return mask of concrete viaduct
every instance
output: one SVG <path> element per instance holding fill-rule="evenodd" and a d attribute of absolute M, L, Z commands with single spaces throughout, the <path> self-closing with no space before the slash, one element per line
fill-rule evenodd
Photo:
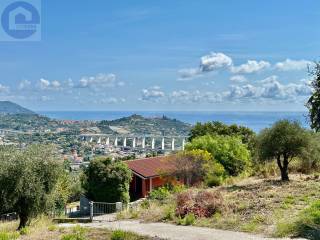
<path fill-rule="evenodd" d="M 120 147 L 120 146 L 124 147 L 139 148 L 145 149 L 147 148 L 152 149 L 156 149 L 156 146 L 161 147 L 161 150 L 169 150 L 173 151 L 179 149 L 184 150 L 186 142 L 187 136 L 166 136 L 144 135 L 120 135 L 98 134 L 80 134 L 81 140 L 91 142 L 95 142 L 98 144 L 103 144 L 109 146 Z"/>

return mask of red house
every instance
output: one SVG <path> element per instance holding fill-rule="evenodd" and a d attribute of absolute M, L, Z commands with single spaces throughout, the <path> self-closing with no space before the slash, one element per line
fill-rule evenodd
<path fill-rule="evenodd" d="M 147 196 L 150 191 L 155 188 L 162 186 L 170 180 L 168 178 L 161 176 L 161 173 L 172 170 L 173 168 L 172 164 L 165 160 L 165 157 L 161 156 L 162 157 L 156 157 L 141 159 L 134 160 L 130 160 L 125 162 L 132 171 L 133 175 L 132 180 L 130 184 L 130 197 L 133 199 L 143 198 Z"/>

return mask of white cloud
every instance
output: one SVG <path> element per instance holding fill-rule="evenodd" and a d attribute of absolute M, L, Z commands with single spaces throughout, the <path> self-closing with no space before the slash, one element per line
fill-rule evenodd
<path fill-rule="evenodd" d="M 118 82 L 115 74 L 108 74 L 100 73 L 95 76 L 87 77 L 83 77 L 81 78 L 77 87 L 82 88 L 91 88 L 95 90 L 102 90 L 105 88 L 115 87 L 119 86 L 124 86 L 124 82 Z"/>
<path fill-rule="evenodd" d="M 247 82 L 247 80 L 245 76 L 241 75 L 233 75 L 235 76 L 231 76 L 230 79 L 231 81 L 240 83 Z"/>
<path fill-rule="evenodd" d="M 50 83 L 50 81 L 42 78 L 39 80 L 39 85 L 40 89 L 44 90 L 49 89 Z"/>
<path fill-rule="evenodd" d="M 39 100 L 43 102 L 49 101 L 53 100 L 52 97 L 46 96 L 40 96 Z"/>
<path fill-rule="evenodd" d="M 52 81 L 51 86 L 56 89 L 60 88 L 61 86 L 60 82 L 56 81 Z"/>
<path fill-rule="evenodd" d="M 211 53 L 211 54 L 204 56 L 201 59 L 200 65 L 200 69 L 202 72 L 206 72 L 215 70 L 220 68 L 229 67 L 231 66 L 233 61 L 232 60 L 230 57 L 222 53 Z"/>
<path fill-rule="evenodd" d="M 28 89 L 31 87 L 31 82 L 27 80 L 23 80 L 19 83 L 18 88 L 19 90 L 23 90 Z"/>
<path fill-rule="evenodd" d="M 46 80 L 48 79 L 41 78 L 38 83 L 38 87 L 42 90 L 61 90 L 61 84 L 60 82 L 56 80 L 52 81 Z"/>
<path fill-rule="evenodd" d="M 248 60 L 247 63 L 243 64 L 239 66 L 233 66 L 231 67 L 231 71 L 234 73 L 247 73 L 245 74 L 259 72 L 266 69 L 270 67 L 271 65 L 270 63 L 266 61 L 262 61 Z"/>
<path fill-rule="evenodd" d="M 199 75 L 201 75 L 202 72 L 201 71 L 199 68 L 185 68 L 187 69 L 182 69 L 178 71 L 180 78 L 179 76 L 179 80 L 186 80 L 191 79 L 196 76 Z"/>
<path fill-rule="evenodd" d="M 202 92 L 198 90 L 193 91 L 177 90 L 169 94 L 169 101 L 173 103 L 180 103 L 185 104 L 189 103 L 206 102 L 212 103 L 221 102 L 222 100 L 222 96 L 220 93 L 208 92 Z"/>
<path fill-rule="evenodd" d="M 3 86 L 5 85 L 0 84 L 0 93 L 8 93 L 10 88 L 7 86 Z"/>
<path fill-rule="evenodd" d="M 66 86 L 71 88 L 74 87 L 74 83 L 72 79 L 70 77 L 69 79 L 65 81 L 65 84 Z"/>
<path fill-rule="evenodd" d="M 220 92 L 208 91 L 204 92 L 197 90 L 192 91 L 180 90 L 176 90 L 165 96 L 168 96 L 168 100 L 173 103 L 180 103 L 185 104 L 197 102 L 215 103 L 224 102 L 248 102 L 253 101 L 257 103 L 269 101 L 270 102 L 284 101 L 284 102 L 301 100 L 307 96 L 311 93 L 311 87 L 304 81 L 300 81 L 296 83 L 283 84 L 279 81 L 277 76 L 274 75 L 257 82 L 255 84 L 235 85 L 231 85 L 229 90 L 224 91 Z"/>
<path fill-rule="evenodd" d="M 262 80 L 258 81 L 260 83 L 272 83 L 278 80 L 278 76 L 274 75 L 273 75 L 271 76 L 270 76 Z"/>
<path fill-rule="evenodd" d="M 280 71 L 290 71 L 307 70 L 308 65 L 311 65 L 312 63 L 311 61 L 303 60 L 292 60 L 288 58 L 288 59 L 284 60 L 286 61 L 276 63 L 275 66 L 276 69 Z"/>
<path fill-rule="evenodd" d="M 228 68 L 232 66 L 232 62 L 233 62 L 231 58 L 223 53 L 214 53 L 214 52 L 209 54 L 202 57 L 201 58 L 199 67 L 195 68 L 188 68 L 182 69 L 178 71 L 179 75 L 179 80 L 183 80 L 190 79 L 197 76 L 201 75 L 202 73 L 209 72 L 220 69 L 224 68 Z"/>
<path fill-rule="evenodd" d="M 140 99 L 140 100 L 147 101 L 157 101 L 162 98 L 165 97 L 165 93 L 162 91 L 160 87 L 156 86 L 155 86 L 148 89 L 143 89 L 142 91 L 142 95 Z"/>
<path fill-rule="evenodd" d="M 126 102 L 126 99 L 124 98 L 120 98 L 111 97 L 107 98 L 104 98 L 92 101 L 96 104 L 113 104 L 122 103 Z"/>
<path fill-rule="evenodd" d="M 257 99 L 264 99 L 281 100 L 290 101 L 295 100 L 300 97 L 308 96 L 311 92 L 311 87 L 305 83 L 301 83 L 297 84 L 295 83 L 283 84 L 278 81 L 278 77 L 273 75 L 263 80 L 259 81 L 260 85 L 254 86 L 249 84 L 242 86 L 232 86 L 231 90 L 227 92 L 227 98 L 234 100 L 242 100 L 246 98 Z"/>

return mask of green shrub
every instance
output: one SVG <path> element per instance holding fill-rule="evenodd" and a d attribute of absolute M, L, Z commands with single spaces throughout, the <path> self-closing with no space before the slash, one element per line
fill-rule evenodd
<path fill-rule="evenodd" d="M 19 231 L 21 235 L 26 235 L 30 232 L 28 227 L 24 227 L 19 230 L 21 231 Z"/>
<path fill-rule="evenodd" d="M 55 225 L 51 225 L 48 227 L 48 231 L 56 231 L 57 230 L 57 226 Z"/>
<path fill-rule="evenodd" d="M 219 163 L 215 161 L 212 167 L 205 178 L 205 184 L 209 187 L 220 186 L 223 182 L 226 177 L 226 172 L 222 164 Z"/>
<path fill-rule="evenodd" d="M 196 218 L 194 214 L 192 213 L 190 213 L 186 215 L 184 219 L 184 225 L 193 225 L 195 222 Z"/>
<path fill-rule="evenodd" d="M 158 200 L 162 201 L 166 199 L 170 196 L 170 192 L 167 187 L 159 187 L 159 188 L 152 190 L 149 195 L 149 198 L 154 200 Z"/>
<path fill-rule="evenodd" d="M 177 220 L 176 218 L 176 224 L 181 225 L 186 225 L 184 226 L 192 225 L 194 224 L 196 220 L 196 216 L 192 213 L 190 213 L 184 216 L 186 217 L 182 218 L 181 216 L 178 216 Z"/>
<path fill-rule="evenodd" d="M 317 200 L 309 207 L 302 212 L 299 216 L 299 218 L 297 222 L 296 223 L 297 232 L 299 236 L 313 239 L 317 239 L 319 238 L 316 238 L 320 236 L 320 200 Z"/>
<path fill-rule="evenodd" d="M 82 185 L 85 190 L 87 197 L 95 201 L 108 202 L 123 202 L 128 203 L 130 198 L 129 195 L 129 186 L 132 176 L 131 171 L 125 163 L 118 161 L 112 161 L 111 159 L 103 157 L 99 157 L 90 162 L 89 166 L 85 169 L 84 174 L 82 181 Z"/>
<path fill-rule="evenodd" d="M 198 149 L 204 150 L 210 153 L 215 160 L 223 166 L 227 174 L 231 176 L 237 176 L 249 167 L 251 163 L 250 152 L 245 144 L 244 145 L 239 137 L 232 136 L 222 136 L 218 135 L 214 136 L 207 135 L 195 138 L 186 147 L 187 150 L 191 150 Z"/>
<path fill-rule="evenodd" d="M 125 240 L 126 238 L 126 232 L 125 232 L 121 230 L 116 230 L 112 233 L 111 238 L 111 240 Z"/>
<path fill-rule="evenodd" d="M 173 220 L 175 217 L 175 210 L 173 206 L 168 206 L 166 209 L 165 207 L 163 220 Z"/>
<path fill-rule="evenodd" d="M 279 237 L 290 236 L 294 236 L 303 237 L 314 240 L 318 240 L 320 235 L 320 200 L 319 200 L 317 201 L 316 201 L 307 208 L 301 212 L 298 216 L 297 220 L 296 220 L 292 222 L 281 222 L 277 224 L 276 233 L 275 231 L 275 236 Z"/>
<path fill-rule="evenodd" d="M 173 184 L 175 185 L 171 185 L 169 188 L 169 191 L 172 193 L 180 193 L 184 191 L 185 189 L 186 191 L 186 189 L 185 185 L 181 184 Z"/>
<path fill-rule="evenodd" d="M 72 233 L 63 235 L 61 239 L 64 240 L 86 240 L 85 233 L 85 229 L 79 226 L 77 226 L 73 228 L 73 232 Z"/>
<path fill-rule="evenodd" d="M 148 200 L 144 200 L 140 205 L 141 208 L 144 209 L 148 209 L 150 206 L 150 202 Z"/>
<path fill-rule="evenodd" d="M 0 240 L 15 240 L 19 238 L 19 233 L 17 232 L 0 232 Z"/>

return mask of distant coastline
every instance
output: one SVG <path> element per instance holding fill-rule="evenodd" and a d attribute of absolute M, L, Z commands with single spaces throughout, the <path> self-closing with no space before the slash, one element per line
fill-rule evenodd
<path fill-rule="evenodd" d="M 138 114 L 147 117 L 161 117 L 164 115 L 170 118 L 174 118 L 187 123 L 194 124 L 197 122 L 220 121 L 229 124 L 237 124 L 249 127 L 258 133 L 262 129 L 270 126 L 276 121 L 280 119 L 287 119 L 299 121 L 303 127 L 310 128 L 307 119 L 307 112 L 242 112 L 202 111 L 193 111 L 195 112 L 187 111 L 38 111 L 37 113 L 51 118 L 63 120 L 113 120 L 129 116 L 133 114 Z"/>

